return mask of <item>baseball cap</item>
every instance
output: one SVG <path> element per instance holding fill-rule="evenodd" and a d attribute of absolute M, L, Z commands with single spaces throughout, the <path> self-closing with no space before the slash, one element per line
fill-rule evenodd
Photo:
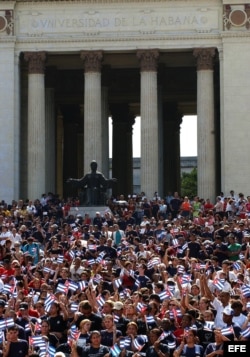
<path fill-rule="evenodd" d="M 24 302 L 22 303 L 20 303 L 19 310 L 27 310 L 29 306 L 28 307 L 28 303 Z"/>
<path fill-rule="evenodd" d="M 116 310 L 122 310 L 124 307 L 123 303 L 118 301 L 114 303 L 113 309 Z"/>

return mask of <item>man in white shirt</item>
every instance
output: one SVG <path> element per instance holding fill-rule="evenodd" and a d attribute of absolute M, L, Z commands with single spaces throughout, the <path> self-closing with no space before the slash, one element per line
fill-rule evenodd
<path fill-rule="evenodd" d="M 15 243 L 21 243 L 22 239 L 20 234 L 17 232 L 16 228 L 12 228 L 10 237 L 9 237 L 12 243 L 11 246 L 11 248 L 13 248 Z"/>
<path fill-rule="evenodd" d="M 248 319 L 243 313 L 242 315 L 242 310 L 243 306 L 242 302 L 239 300 L 234 300 L 231 305 L 231 307 L 234 311 L 233 321 L 236 325 L 237 324 L 241 329 L 242 327 Z"/>
<path fill-rule="evenodd" d="M 2 233 L 0 235 L 0 244 L 3 246 L 5 243 L 7 239 L 11 239 L 11 232 L 9 231 L 9 227 L 6 226 L 8 225 L 3 225 L 2 228 Z"/>
<path fill-rule="evenodd" d="M 223 320 L 223 310 L 227 307 L 231 307 L 230 302 L 229 304 L 230 298 L 230 294 L 228 291 L 224 291 L 222 290 L 218 295 L 218 297 L 215 297 L 215 296 L 211 291 L 208 286 L 206 278 L 203 274 L 200 278 L 200 283 L 204 290 L 204 297 L 208 298 L 212 303 L 211 303 L 215 310 L 217 311 L 216 316 L 214 322 L 214 327 L 217 328 L 222 328 L 226 325 L 225 324 Z"/>

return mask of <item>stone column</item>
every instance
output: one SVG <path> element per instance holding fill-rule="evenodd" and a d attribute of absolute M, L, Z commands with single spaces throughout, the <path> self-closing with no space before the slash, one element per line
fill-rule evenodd
<path fill-rule="evenodd" d="M 101 91 L 102 91 L 101 95 L 102 99 L 102 106 L 101 110 L 102 114 L 102 151 L 103 155 L 102 156 L 102 171 L 104 175 L 108 178 L 109 176 L 109 114 L 108 95 L 109 81 L 110 75 L 110 71 L 108 66 L 104 66 L 102 73 L 102 87 Z"/>
<path fill-rule="evenodd" d="M 92 160 L 96 160 L 98 165 L 98 170 L 102 172 L 102 164 L 103 160 L 102 155 L 102 115 L 101 110 L 102 106 L 101 97 L 101 64 L 103 56 L 101 51 L 81 51 L 80 56 L 84 63 L 85 78 L 84 97 L 84 173 L 89 172 L 90 170 L 90 164 Z"/>
<path fill-rule="evenodd" d="M 141 189 L 149 198 L 153 197 L 155 191 L 159 192 L 159 146 L 158 139 L 159 134 L 158 131 L 158 111 L 157 88 L 157 65 L 159 54 L 158 50 L 137 50 L 137 56 L 140 62 L 141 72 Z"/>
<path fill-rule="evenodd" d="M 63 151 L 64 145 L 64 132 L 63 117 L 61 112 L 59 108 L 57 115 L 57 116 L 56 127 L 57 125 L 56 132 L 56 151 L 57 155 L 56 166 L 56 191 L 62 198 L 63 196 L 63 177 L 63 155 L 64 149 Z"/>
<path fill-rule="evenodd" d="M 178 110 L 177 103 L 165 103 L 163 107 L 164 107 L 164 193 L 167 194 L 170 190 L 172 193 L 176 191 L 180 193 L 181 184 L 180 173 L 180 125 L 182 121 L 182 115 Z"/>
<path fill-rule="evenodd" d="M 55 192 L 55 134 L 55 119 L 54 92 L 54 88 L 46 88 L 45 91 L 45 138 L 46 142 L 45 151 L 46 173 L 46 182 L 45 186 L 46 192 Z"/>
<path fill-rule="evenodd" d="M 113 144 L 112 167 L 112 176 L 118 179 L 117 183 L 114 187 L 113 191 L 114 195 L 118 195 L 123 194 L 126 198 L 128 194 L 132 194 L 133 188 L 133 179 L 132 136 L 132 126 L 133 126 L 135 117 L 130 111 L 129 105 L 125 103 L 126 104 L 111 104 L 110 109 L 113 121 Z"/>
<path fill-rule="evenodd" d="M 197 162 L 198 170 L 198 195 L 205 199 L 210 198 L 212 202 L 215 200 L 216 190 L 215 155 L 215 144 L 214 111 L 214 92 L 213 69 L 215 53 L 215 48 L 202 48 L 200 49 L 196 48 L 193 53 L 197 60 L 197 113 L 198 121 L 197 125 L 198 143 L 197 147 L 198 149 L 198 157 Z"/>
<path fill-rule="evenodd" d="M 28 63 L 28 163 L 27 167 L 28 173 L 28 198 L 32 200 L 40 198 L 41 194 L 45 192 L 45 147 L 46 143 L 45 138 L 45 91 L 44 76 L 46 53 L 41 51 L 42 52 L 24 52 L 24 58 Z"/>

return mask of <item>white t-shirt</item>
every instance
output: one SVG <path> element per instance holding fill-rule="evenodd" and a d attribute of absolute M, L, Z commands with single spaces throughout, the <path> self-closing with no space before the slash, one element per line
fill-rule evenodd
<path fill-rule="evenodd" d="M 247 319 L 247 317 L 241 313 L 239 316 L 234 316 L 232 320 L 232 321 L 238 325 L 238 326 L 242 328 L 242 326 L 245 322 Z"/>
<path fill-rule="evenodd" d="M 224 307 L 221 302 L 218 298 L 215 298 L 212 303 L 212 305 L 215 309 L 217 312 L 214 321 L 214 327 L 217 328 L 223 328 L 225 326 L 225 322 L 223 322 L 223 311 L 226 307 L 230 307 L 231 309 L 231 305 L 229 303 L 228 305 Z"/>

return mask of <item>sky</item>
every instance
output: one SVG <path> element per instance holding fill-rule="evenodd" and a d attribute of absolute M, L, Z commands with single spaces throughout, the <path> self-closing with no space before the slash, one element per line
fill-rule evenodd
<path fill-rule="evenodd" d="M 181 156 L 197 156 L 197 116 L 184 116 L 181 126 L 180 135 L 180 148 Z M 133 157 L 140 157 L 140 119 L 138 116 L 135 120 L 135 123 L 133 127 Z M 109 135 L 110 140 L 109 147 L 109 156 L 112 157 L 112 135 Z M 109 126 L 110 134 L 112 131 L 112 121 L 110 118 L 109 122 Z"/>

